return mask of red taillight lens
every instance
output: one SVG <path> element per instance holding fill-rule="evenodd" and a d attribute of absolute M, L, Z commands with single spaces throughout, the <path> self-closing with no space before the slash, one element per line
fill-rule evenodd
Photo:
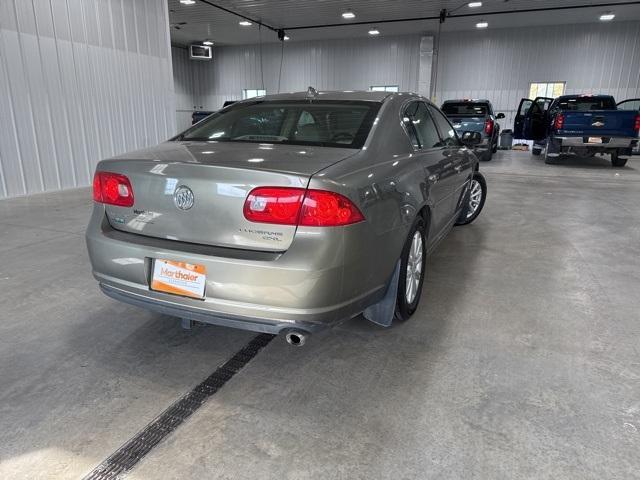
<path fill-rule="evenodd" d="M 319 190 L 306 190 L 297 188 L 279 187 L 258 187 L 250 192 L 245 202 L 243 211 L 246 219 L 253 222 L 292 225 L 315 226 L 336 226 L 347 225 L 365 220 L 363 215 L 349 199 L 337 193 Z"/>
<path fill-rule="evenodd" d="M 96 172 L 93 182 L 93 198 L 96 202 L 125 207 L 131 207 L 134 203 L 133 189 L 129 180 L 125 175 L 108 172 Z"/>
<path fill-rule="evenodd" d="M 484 128 L 485 132 L 487 135 L 491 135 L 493 131 L 494 125 L 494 123 L 492 119 L 488 118 L 485 122 L 485 126 Z"/>
<path fill-rule="evenodd" d="M 635 128 L 634 126 L 635 131 L 640 132 L 640 114 L 637 114 L 635 120 Z"/>
<path fill-rule="evenodd" d="M 554 128 L 557 130 L 559 130 L 563 128 L 564 124 L 564 116 L 563 114 L 559 114 L 555 117 L 554 124 Z"/>
<path fill-rule="evenodd" d="M 309 190 L 305 197 L 299 222 L 300 225 L 309 226 L 336 226 L 353 224 L 364 220 L 363 215 L 353 203 L 347 198 L 339 194 L 332 192 L 317 190 Z"/>
<path fill-rule="evenodd" d="M 305 189 L 280 187 L 259 187 L 250 192 L 244 204 L 244 217 L 252 222 L 281 224 L 288 225 L 296 225 L 305 191 Z"/>

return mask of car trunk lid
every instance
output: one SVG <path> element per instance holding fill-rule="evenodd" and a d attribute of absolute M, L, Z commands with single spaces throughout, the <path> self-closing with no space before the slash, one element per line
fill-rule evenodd
<path fill-rule="evenodd" d="M 111 205 L 105 206 L 108 219 L 113 228 L 131 233 L 191 243 L 236 248 L 272 251 L 284 251 L 290 246 L 296 226 L 253 223 L 246 220 L 243 214 L 243 206 L 248 193 L 257 186 L 277 186 L 306 188 L 310 178 L 314 173 L 356 153 L 356 149 L 311 147 L 295 145 L 213 142 L 167 142 L 158 146 L 100 162 L 98 170 L 124 174 L 129 178 L 134 194 L 134 205 L 130 208 Z"/>

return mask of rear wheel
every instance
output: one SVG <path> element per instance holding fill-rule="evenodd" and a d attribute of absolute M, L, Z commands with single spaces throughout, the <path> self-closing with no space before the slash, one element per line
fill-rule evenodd
<path fill-rule="evenodd" d="M 534 156 L 538 156 L 540 155 L 542 151 L 542 147 L 541 146 L 533 145 L 532 149 L 532 153 Z"/>
<path fill-rule="evenodd" d="M 425 223 L 422 217 L 418 217 L 414 223 L 410 231 L 401 256 L 400 275 L 399 279 L 395 315 L 396 320 L 404 321 L 411 317 L 417 308 L 419 302 L 424 280 L 426 257 L 426 230 Z"/>
<path fill-rule="evenodd" d="M 482 210 L 486 199 L 487 188 L 486 181 L 481 173 L 476 172 L 472 179 L 466 196 L 465 205 L 456 222 L 456 225 L 465 225 L 474 221 L 478 216 Z"/>
<path fill-rule="evenodd" d="M 626 158 L 620 158 L 619 156 L 619 152 L 615 151 L 611 153 L 611 158 L 612 166 L 615 167 L 624 167 L 626 164 L 628 159 Z"/>

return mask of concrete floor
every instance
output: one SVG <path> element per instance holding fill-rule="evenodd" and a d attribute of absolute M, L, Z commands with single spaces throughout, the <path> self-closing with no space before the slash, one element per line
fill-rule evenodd
<path fill-rule="evenodd" d="M 359 318 L 312 338 L 305 348 L 295 350 L 278 337 L 172 435 L 166 438 L 127 477 L 133 479 L 595 479 L 640 479 L 640 177 L 640 157 L 622 169 L 612 169 L 607 161 L 568 159 L 553 167 L 524 152 L 500 152 L 492 162 L 480 165 L 488 179 L 489 195 L 484 211 L 474 225 L 455 229 L 429 260 L 427 282 L 420 308 L 412 320 L 383 330 Z M 182 331 L 175 320 L 123 305 L 102 296 L 91 276 L 83 238 L 91 202 L 88 189 L 0 201 L 0 479 L 69 479 L 83 476 L 252 338 L 251 333 L 213 327 Z"/>

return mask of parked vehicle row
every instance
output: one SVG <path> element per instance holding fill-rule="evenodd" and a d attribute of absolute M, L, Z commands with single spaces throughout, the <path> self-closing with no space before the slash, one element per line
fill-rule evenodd
<path fill-rule="evenodd" d="M 583 156 L 592 156 L 596 154 L 609 154 L 613 166 L 622 168 L 627 162 L 628 158 L 639 150 L 640 122 L 640 99 L 630 99 L 617 103 L 611 95 L 564 95 L 557 98 L 539 97 L 532 99 L 523 98 L 520 102 L 515 119 L 513 133 L 514 138 L 533 141 L 532 155 L 544 155 L 545 162 L 549 164 L 556 163 L 561 154 L 571 153 Z M 457 131 L 475 131 L 481 133 L 481 143 L 474 148 L 481 160 L 490 160 L 497 149 L 500 127 L 497 121 L 505 117 L 502 113 L 495 114 L 490 101 L 482 99 L 446 100 L 442 105 L 442 109 Z"/>
<path fill-rule="evenodd" d="M 415 94 L 380 92 L 316 92 L 311 88 L 308 92 L 267 96 L 241 101 L 212 114 L 173 139 L 154 147 L 99 162 L 94 179 L 94 208 L 86 236 L 93 273 L 104 293 L 118 300 L 180 318 L 262 332 L 285 333 L 290 344 L 301 345 L 308 334 L 360 314 L 381 326 L 408 319 L 416 311 L 424 281 L 426 257 L 454 226 L 472 223 L 483 209 L 487 187 L 472 149 L 483 142 L 487 131 L 455 129 L 440 109 L 425 98 Z"/>

